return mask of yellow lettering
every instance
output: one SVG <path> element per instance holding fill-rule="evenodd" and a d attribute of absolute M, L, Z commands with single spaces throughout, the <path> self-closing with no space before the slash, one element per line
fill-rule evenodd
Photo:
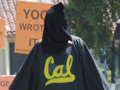
<path fill-rule="evenodd" d="M 49 73 L 49 63 L 53 64 L 54 62 L 54 60 L 52 56 L 51 56 L 49 57 L 48 57 L 46 61 L 44 70 L 44 74 L 47 79 L 51 79 L 55 76 L 51 76 Z"/>
<path fill-rule="evenodd" d="M 62 83 L 73 82 L 75 79 L 75 75 L 71 73 L 71 70 L 73 62 L 73 56 L 71 55 L 69 55 L 67 59 L 66 66 L 66 71 L 67 69 L 66 73 L 63 73 L 63 69 L 64 65 L 60 65 L 56 66 L 51 76 L 49 73 L 49 66 L 50 62 L 52 64 L 54 64 L 54 58 L 52 56 L 48 57 L 45 63 L 44 72 L 45 77 L 48 79 L 48 80 L 45 85 L 46 86 L 50 84 L 57 83 Z"/>
<path fill-rule="evenodd" d="M 63 65 L 60 65 L 56 67 L 53 72 L 54 77 L 60 77 L 62 75 L 63 69 Z M 58 74 L 59 69 L 60 71 Z"/>

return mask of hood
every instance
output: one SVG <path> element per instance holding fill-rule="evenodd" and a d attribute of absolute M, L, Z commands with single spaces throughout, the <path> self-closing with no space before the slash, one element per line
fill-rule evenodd
<path fill-rule="evenodd" d="M 42 41 L 42 48 L 44 53 L 58 54 L 59 53 L 65 48 L 68 43 L 68 40 L 72 40 L 71 37 L 71 35 L 70 30 L 68 26 L 66 17 L 64 7 L 62 3 L 58 3 L 60 4 L 57 4 L 52 7 L 47 11 L 45 19 L 44 27 L 44 31 Z"/>

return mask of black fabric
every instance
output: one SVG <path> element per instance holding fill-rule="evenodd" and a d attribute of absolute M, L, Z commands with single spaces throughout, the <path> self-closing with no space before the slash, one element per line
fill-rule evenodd
<path fill-rule="evenodd" d="M 116 30 L 115 29 L 115 34 L 120 34 L 120 29 L 119 31 L 120 27 L 120 23 L 117 23 Z"/>
<path fill-rule="evenodd" d="M 41 43 L 42 45 L 42 41 L 40 41 L 36 44 L 31 52 L 25 61 L 14 80 L 10 87 L 11 90 L 110 90 L 110 88 L 106 80 L 100 71 L 99 68 L 92 57 L 86 45 L 83 40 L 82 41 L 79 37 L 73 36 L 72 35 L 73 44 L 67 44 L 65 48 L 58 54 L 51 54 L 43 53 Z"/>
<path fill-rule="evenodd" d="M 16 76 L 9 89 L 14 90 L 110 90 L 110 88 L 106 80 L 102 74 L 101 73 L 99 69 L 91 55 L 86 45 L 82 39 L 81 41 L 81 38 L 75 36 L 71 36 L 64 11 L 64 6 L 60 3 L 50 8 L 47 12 L 45 20 L 45 26 L 44 30 L 43 39 L 38 42 L 34 47 L 31 52 L 28 56 L 24 63 L 21 67 Z M 68 40 L 72 40 L 73 44 L 67 44 Z"/>
<path fill-rule="evenodd" d="M 63 4 L 62 3 L 58 3 L 60 4 L 55 5 L 48 10 L 46 14 L 45 20 L 45 24 L 43 36 L 42 47 L 44 48 L 42 48 L 44 53 L 52 53 L 57 54 L 59 53 L 66 47 L 68 40 L 72 40 L 71 37 L 71 35 L 70 30 L 68 26 L 66 17 Z"/>

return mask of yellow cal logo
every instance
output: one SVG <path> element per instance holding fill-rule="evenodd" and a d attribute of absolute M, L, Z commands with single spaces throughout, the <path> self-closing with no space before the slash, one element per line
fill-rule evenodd
<path fill-rule="evenodd" d="M 71 73 L 71 69 L 73 62 L 73 56 L 71 55 L 69 55 L 67 59 L 66 66 L 66 71 L 67 72 L 63 73 L 63 69 L 64 65 L 60 65 L 56 66 L 54 70 L 53 71 L 52 75 L 49 74 L 49 66 L 50 64 L 54 64 L 54 58 L 51 56 L 48 57 L 45 63 L 44 72 L 45 77 L 48 79 L 48 80 L 45 85 L 46 86 L 50 84 L 57 83 L 62 83 L 73 82 L 75 79 L 75 75 Z M 70 75 L 69 76 L 69 77 L 66 76 Z"/>

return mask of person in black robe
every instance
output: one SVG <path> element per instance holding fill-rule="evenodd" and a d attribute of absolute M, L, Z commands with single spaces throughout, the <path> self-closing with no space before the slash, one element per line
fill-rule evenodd
<path fill-rule="evenodd" d="M 62 3 L 58 3 L 50 8 L 47 12 L 45 20 L 45 24 L 43 36 L 42 40 L 39 40 L 30 53 L 18 72 L 14 80 L 9 88 L 11 90 L 110 90 L 110 87 L 106 80 L 99 69 L 95 61 L 90 53 L 88 48 L 84 41 L 79 37 L 72 35 L 68 26 L 66 17 L 64 7 Z"/>

